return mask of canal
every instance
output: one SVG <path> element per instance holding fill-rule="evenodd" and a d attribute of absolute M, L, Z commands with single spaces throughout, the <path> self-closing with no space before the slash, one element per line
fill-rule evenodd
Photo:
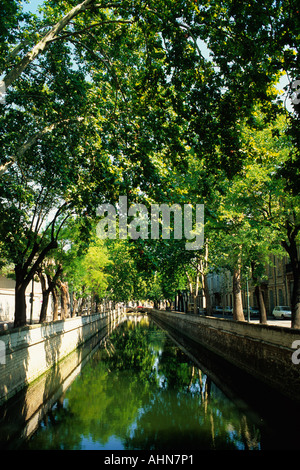
<path fill-rule="evenodd" d="M 14 433 L 14 439 L 5 442 L 7 434 L 2 432 L 1 448 L 33 450 L 173 450 L 181 451 L 192 450 L 250 450 L 297 449 L 299 445 L 299 431 L 293 424 L 293 415 L 288 415 L 285 409 L 280 412 L 282 405 L 270 398 L 270 408 L 254 405 L 261 402 L 259 389 L 242 382 L 243 377 L 228 369 L 192 344 L 176 339 L 176 335 L 165 330 L 145 316 L 141 321 L 125 321 L 101 341 L 101 346 L 95 349 L 87 362 L 67 388 L 59 387 L 64 391 L 53 400 L 47 411 L 21 441 Z M 0 415 L 0 425 L 4 423 L 7 429 L 11 425 L 7 408 Z M 12 404 L 9 408 L 12 417 L 14 408 Z M 249 398 L 244 389 L 249 389 Z M 21 407 L 19 398 L 17 407 Z"/>

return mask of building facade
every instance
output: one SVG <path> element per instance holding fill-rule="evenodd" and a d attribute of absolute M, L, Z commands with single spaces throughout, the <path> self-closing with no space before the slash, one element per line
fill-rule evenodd
<path fill-rule="evenodd" d="M 275 306 L 291 306 L 291 296 L 293 288 L 293 274 L 291 269 L 291 265 L 287 256 L 280 258 L 272 256 L 270 260 L 270 264 L 265 267 L 265 279 L 262 283 L 261 286 L 267 314 L 271 315 Z M 217 273 L 210 273 L 208 276 L 208 282 L 212 305 L 214 308 L 218 307 L 233 309 L 232 279 L 232 275 L 230 271 L 224 269 Z M 258 305 L 254 287 L 251 281 L 244 278 L 242 281 L 242 293 L 243 307 L 247 308 L 247 297 L 249 294 L 249 306 L 256 308 Z"/>
<path fill-rule="evenodd" d="M 0 321 L 9 323 L 14 321 L 15 305 L 15 280 L 1 276 L 0 277 Z M 38 321 L 40 316 L 40 311 L 42 303 L 42 291 L 41 286 L 39 282 L 34 281 L 34 282 L 29 284 L 26 291 L 27 319 L 29 323 L 31 318 L 33 323 L 34 322 Z M 51 320 L 50 303 L 49 303 L 47 319 Z M 33 302 L 31 302 L 32 295 L 33 293 Z"/>

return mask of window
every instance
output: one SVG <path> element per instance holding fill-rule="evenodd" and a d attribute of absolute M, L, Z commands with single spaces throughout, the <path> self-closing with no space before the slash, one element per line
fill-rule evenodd
<path fill-rule="evenodd" d="M 273 311 L 274 307 L 274 297 L 273 290 L 270 290 L 269 294 L 269 298 L 270 310 Z"/>
<path fill-rule="evenodd" d="M 279 289 L 279 305 L 284 305 L 285 301 L 284 303 L 284 298 L 283 294 L 282 289 Z"/>

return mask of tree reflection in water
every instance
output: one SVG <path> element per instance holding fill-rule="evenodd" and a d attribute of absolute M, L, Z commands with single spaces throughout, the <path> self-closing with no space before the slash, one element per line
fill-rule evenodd
<path fill-rule="evenodd" d="M 35 433 L 24 447 L 34 449 L 130 449 L 159 450 L 174 449 L 178 450 L 195 449 L 260 449 L 260 432 L 256 424 L 236 407 L 186 355 L 177 347 L 171 341 L 161 329 L 151 323 L 143 323 L 135 324 L 126 322 L 114 331 L 103 346 L 96 353 L 61 399 L 51 411 Z"/>

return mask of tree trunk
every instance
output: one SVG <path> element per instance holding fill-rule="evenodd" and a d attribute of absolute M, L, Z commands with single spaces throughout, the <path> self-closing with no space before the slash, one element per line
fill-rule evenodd
<path fill-rule="evenodd" d="M 197 314 L 197 300 L 199 292 L 200 278 L 200 262 L 197 263 L 196 272 L 196 282 L 195 286 L 194 301 L 194 314 Z"/>
<path fill-rule="evenodd" d="M 43 297 L 41 309 L 39 322 L 41 323 L 46 321 L 48 305 L 49 298 L 50 292 L 48 289 L 44 292 L 43 293 Z"/>
<path fill-rule="evenodd" d="M 72 313 L 72 317 L 75 317 L 77 315 L 78 309 L 78 301 L 75 293 L 73 291 L 73 304 Z"/>
<path fill-rule="evenodd" d="M 26 290 L 28 283 L 26 282 L 22 279 L 18 279 L 18 276 L 17 276 L 15 288 L 15 312 L 14 327 L 20 327 L 26 325 Z"/>
<path fill-rule="evenodd" d="M 290 245 L 290 258 L 292 267 L 294 282 L 292 294 L 291 299 L 291 310 L 292 314 L 291 327 L 299 329 L 300 327 L 300 262 L 298 258 L 297 246 L 294 238 Z"/>
<path fill-rule="evenodd" d="M 291 306 L 292 318 L 291 327 L 299 329 L 300 327 L 300 280 L 299 263 L 298 261 L 297 265 L 293 271 L 294 273 L 294 283 L 291 302 Z"/>
<path fill-rule="evenodd" d="M 57 241 L 53 239 L 38 255 L 39 245 L 35 242 L 29 255 L 26 260 L 23 264 L 19 264 L 15 266 L 16 281 L 15 294 L 15 321 L 14 323 L 15 327 L 22 326 L 26 324 L 26 300 L 25 295 L 26 289 L 28 285 L 33 278 L 46 256 L 52 249 L 57 248 Z M 33 263 L 33 261 L 36 256 L 36 259 Z"/>
<path fill-rule="evenodd" d="M 66 318 L 67 312 L 67 300 L 65 287 L 62 283 L 60 287 L 61 297 L 61 310 L 60 314 L 61 320 L 64 320 Z"/>
<path fill-rule="evenodd" d="M 43 299 L 40 315 L 40 323 L 46 321 L 47 312 L 49 300 L 50 293 L 52 292 L 56 284 L 58 278 L 62 271 L 62 268 L 60 264 L 53 278 L 52 279 L 49 273 L 45 276 L 40 268 L 38 271 L 38 273 L 42 289 Z M 48 285 L 48 289 L 46 286 L 47 282 L 46 281 L 46 277 L 47 277 Z"/>
<path fill-rule="evenodd" d="M 194 293 L 192 297 L 193 299 L 193 313 L 196 314 L 197 314 L 197 295 L 195 294 Z"/>
<path fill-rule="evenodd" d="M 233 319 L 239 321 L 245 321 L 242 304 L 241 278 L 241 270 L 240 265 L 234 270 L 233 277 Z"/>
<path fill-rule="evenodd" d="M 260 316 L 260 323 L 263 324 L 267 324 L 267 318 L 265 305 L 262 293 L 261 285 L 259 284 L 255 286 L 255 293 L 257 300 L 259 308 Z"/>
<path fill-rule="evenodd" d="M 80 4 L 79 4 L 74 7 L 48 31 L 44 37 L 23 57 L 13 69 L 9 71 L 3 80 L 7 89 L 17 78 L 18 78 L 26 68 L 39 54 L 43 53 L 47 46 L 53 39 L 57 38 L 59 34 L 70 22 L 75 16 L 82 12 L 86 10 L 93 1 L 94 0 L 85 0 Z"/>
<path fill-rule="evenodd" d="M 61 319 L 64 319 L 69 317 L 69 305 L 70 305 L 69 301 L 68 288 L 66 283 L 61 283 L 60 287 L 61 293 Z"/>
<path fill-rule="evenodd" d="M 53 321 L 57 321 L 58 319 L 58 298 L 57 289 L 55 285 L 52 290 L 53 306 Z"/>
<path fill-rule="evenodd" d="M 48 299 L 51 292 L 52 293 L 53 303 L 53 321 L 59 320 L 58 319 L 58 301 L 57 290 L 56 288 L 59 277 L 60 276 L 62 272 L 62 268 L 61 264 L 60 264 L 57 269 L 53 279 L 49 273 L 47 273 L 48 287 Z"/>
<path fill-rule="evenodd" d="M 265 324 L 267 324 L 267 318 L 265 305 L 264 301 L 260 282 L 258 276 L 256 275 L 255 268 L 256 268 L 258 263 L 256 261 L 252 261 L 251 264 L 252 278 L 254 282 L 255 288 L 255 294 L 259 308 L 260 318 L 260 323 Z"/>
<path fill-rule="evenodd" d="M 16 150 L 15 155 L 11 156 L 9 160 L 4 164 L 0 166 L 0 178 L 14 163 L 18 163 L 26 152 L 31 147 L 40 139 L 44 136 L 44 134 L 52 132 L 55 128 L 66 122 L 70 122 L 70 120 L 63 120 L 65 121 L 60 121 L 56 123 L 46 127 L 32 136 L 23 144 Z M 84 119 L 80 117 L 76 119 L 79 121 Z"/>
<path fill-rule="evenodd" d="M 47 310 L 50 291 L 49 288 L 47 290 L 46 283 L 46 279 L 43 273 L 39 269 L 38 274 L 42 290 L 42 303 L 40 313 L 40 317 L 39 322 L 41 323 L 45 321 L 46 321 Z"/>
<path fill-rule="evenodd" d="M 210 296 L 208 284 L 207 279 L 207 275 L 205 274 L 204 273 L 202 278 L 203 280 L 203 285 L 205 298 L 206 306 L 206 315 L 208 316 L 212 316 L 212 308 Z"/>
<path fill-rule="evenodd" d="M 292 314 L 291 327 L 294 328 L 300 329 L 300 261 L 298 257 L 296 238 L 299 231 L 299 226 L 296 231 L 287 221 L 287 232 L 289 240 L 289 245 L 286 241 L 282 242 L 282 245 L 288 253 L 290 258 L 292 269 L 294 281 L 293 290 L 291 298 L 291 312 Z"/>
<path fill-rule="evenodd" d="M 210 241 L 206 240 L 205 245 L 205 250 L 204 259 L 199 261 L 199 267 L 201 275 L 202 282 L 202 286 L 204 291 L 205 301 L 206 315 L 211 317 L 213 313 L 212 308 L 210 294 L 207 280 L 208 258 L 208 246 L 209 242 Z"/>

